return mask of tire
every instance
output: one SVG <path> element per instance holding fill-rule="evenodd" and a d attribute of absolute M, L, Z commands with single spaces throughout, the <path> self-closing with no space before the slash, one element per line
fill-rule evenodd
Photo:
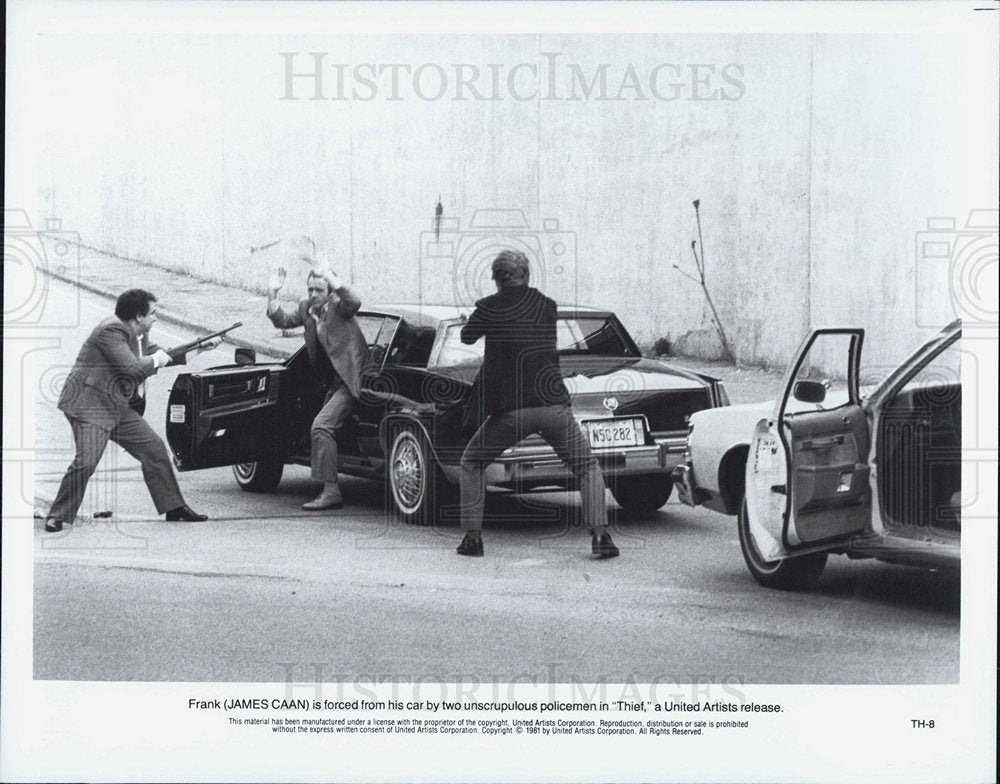
<path fill-rule="evenodd" d="M 764 559 L 760 554 L 749 528 L 749 520 L 746 499 L 744 494 L 738 516 L 738 529 L 740 545 L 745 562 L 754 579 L 761 585 L 768 588 L 789 591 L 806 591 L 815 586 L 826 564 L 827 553 L 815 553 L 770 561 Z"/>
<path fill-rule="evenodd" d="M 668 500 L 672 492 L 673 482 L 668 475 L 624 476 L 611 479 L 610 488 L 615 501 L 628 513 L 651 513 L 661 508 Z"/>
<path fill-rule="evenodd" d="M 265 459 L 260 461 L 237 464 L 232 466 L 234 476 L 241 489 L 248 492 L 265 493 L 275 491 L 282 477 L 284 465 L 283 461 L 275 459 Z"/>
<path fill-rule="evenodd" d="M 391 436 L 386 469 L 387 495 L 394 516 L 406 523 L 427 526 L 440 523 L 440 512 L 445 505 L 454 505 L 457 500 L 457 488 L 449 483 L 435 463 L 425 436 L 415 427 L 405 426 L 393 431 Z"/>

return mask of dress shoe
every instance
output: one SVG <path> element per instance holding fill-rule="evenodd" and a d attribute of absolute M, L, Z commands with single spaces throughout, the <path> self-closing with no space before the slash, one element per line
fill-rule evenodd
<path fill-rule="evenodd" d="M 339 490 L 326 490 L 324 489 L 317 498 L 302 505 L 302 509 L 308 511 L 314 511 L 338 509 L 343 506 L 343 498 Z"/>
<path fill-rule="evenodd" d="M 185 522 L 201 522 L 209 519 L 207 515 L 199 514 L 186 505 L 182 505 L 166 512 L 166 520 L 170 522 L 184 521 Z"/>
<path fill-rule="evenodd" d="M 484 550 L 481 536 L 474 536 L 468 531 L 456 551 L 458 554 L 467 556 L 480 557 L 484 555 Z"/>
<path fill-rule="evenodd" d="M 618 548 L 616 547 L 608 533 L 604 533 L 599 536 L 595 535 L 592 539 L 592 554 L 603 559 L 617 557 L 620 553 Z"/>
<path fill-rule="evenodd" d="M 60 532 L 63 528 L 63 522 L 59 520 L 49 518 L 45 520 L 44 530 L 47 532 Z"/>

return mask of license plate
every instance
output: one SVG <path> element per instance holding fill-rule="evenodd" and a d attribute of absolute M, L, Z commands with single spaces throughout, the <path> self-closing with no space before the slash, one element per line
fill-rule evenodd
<path fill-rule="evenodd" d="M 645 443 L 644 423 L 642 417 L 634 418 L 619 418 L 584 422 L 587 431 L 590 444 L 592 448 L 607 448 L 633 446 L 639 446 Z"/>

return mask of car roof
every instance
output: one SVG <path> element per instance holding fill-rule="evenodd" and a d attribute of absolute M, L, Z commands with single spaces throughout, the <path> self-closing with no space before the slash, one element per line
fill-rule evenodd
<path fill-rule="evenodd" d="M 367 313 L 381 313 L 400 316 L 413 326 L 424 326 L 435 327 L 439 322 L 457 319 L 464 315 L 468 318 L 474 307 L 448 304 L 404 303 L 376 303 L 361 309 L 360 315 Z M 562 317 L 570 317 L 578 315 L 597 316 L 608 316 L 613 315 L 612 311 L 587 306 L 559 304 L 558 315 Z"/>

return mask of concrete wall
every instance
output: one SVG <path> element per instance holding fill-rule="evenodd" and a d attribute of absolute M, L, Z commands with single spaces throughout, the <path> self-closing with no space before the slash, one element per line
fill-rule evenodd
<path fill-rule="evenodd" d="M 689 243 L 698 236 L 691 200 L 700 199 L 708 281 L 737 355 L 741 361 L 783 365 L 810 324 L 851 322 L 871 329 L 867 362 L 891 361 L 930 330 L 918 324 L 915 290 L 923 288 L 926 327 L 950 320 L 945 278 L 918 279 L 914 239 L 929 217 L 953 213 L 962 119 L 953 109 L 953 86 L 965 66 L 947 37 L 845 36 L 522 36 L 294 37 L 137 35 L 133 36 L 47 36 L 41 47 L 50 91 L 41 128 L 41 216 L 57 216 L 89 246 L 260 291 L 277 251 L 250 252 L 276 239 L 309 236 L 368 301 L 465 301 L 490 290 L 485 268 L 502 236 L 541 250 L 536 281 L 558 299 L 613 308 L 644 343 L 665 335 L 695 352 L 712 353 L 711 323 L 700 288 L 672 267 L 694 272 Z M 363 63 L 425 65 L 419 89 L 433 99 L 441 65 L 449 83 L 439 100 L 422 100 L 404 71 L 395 95 L 387 72 L 375 79 L 377 94 L 351 75 Z M 521 209 L 529 228 L 505 233 L 469 229 L 476 210 Z M 284 52 L 290 51 L 295 72 L 312 71 L 310 52 L 323 52 L 323 100 L 313 100 L 315 79 L 295 78 L 289 101 Z M 433 240 L 433 215 L 439 197 L 446 216 L 459 220 L 450 249 Z M 456 88 L 456 63 L 479 68 L 476 93 Z M 346 63 L 345 100 L 338 100 L 336 63 Z M 498 100 L 490 100 L 493 72 L 500 74 Z M 603 68 L 607 86 L 588 85 Z"/>

